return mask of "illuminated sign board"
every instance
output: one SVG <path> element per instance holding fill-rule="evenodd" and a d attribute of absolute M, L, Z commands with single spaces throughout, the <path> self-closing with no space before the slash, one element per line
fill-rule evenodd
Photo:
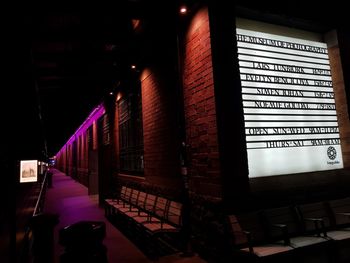
<path fill-rule="evenodd" d="M 36 160 L 26 160 L 20 162 L 20 183 L 31 182 L 37 182 L 38 170 L 38 161 Z"/>
<path fill-rule="evenodd" d="M 327 46 L 326 43 L 237 28 L 236 35 L 242 92 L 249 171 L 249 177 L 257 177 L 326 170 L 343 168 L 343 162 L 335 102 Z"/>

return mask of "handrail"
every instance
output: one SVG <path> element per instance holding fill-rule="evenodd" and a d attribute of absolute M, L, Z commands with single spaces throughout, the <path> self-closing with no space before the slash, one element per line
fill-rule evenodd
<path fill-rule="evenodd" d="M 20 262 L 33 263 L 34 261 L 34 255 L 32 251 L 33 239 L 32 233 L 32 229 L 29 223 L 25 230 L 23 240 L 24 243 L 21 255 L 20 256 Z M 32 217 L 42 212 L 43 206 L 43 201 L 45 200 L 45 196 L 47 185 L 48 179 L 46 178 L 50 175 L 48 175 L 48 170 L 46 170 L 42 181 L 40 190 L 35 206 Z"/>
<path fill-rule="evenodd" d="M 43 181 L 41 185 L 41 187 L 39 195 L 34 209 L 33 216 L 41 212 L 42 208 L 41 204 L 44 197 L 43 195 L 45 194 L 47 185 L 48 170 L 46 170 L 45 173 Z"/>

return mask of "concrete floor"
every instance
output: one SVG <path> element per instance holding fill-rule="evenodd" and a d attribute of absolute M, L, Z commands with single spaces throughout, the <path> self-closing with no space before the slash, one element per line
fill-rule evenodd
<path fill-rule="evenodd" d="M 107 248 L 108 263 L 134 263 L 152 262 L 130 241 L 114 226 L 105 218 L 103 209 L 98 206 L 98 200 L 97 196 L 89 196 L 87 188 L 59 171 L 52 168 L 53 175 L 52 188 L 48 188 L 46 195 L 46 199 L 45 203 L 44 212 L 49 213 L 55 213 L 59 214 L 59 223 L 55 226 L 54 233 L 54 263 L 59 263 L 59 256 L 63 253 L 64 249 L 58 242 L 58 231 L 64 227 L 82 220 L 104 221 L 106 225 L 106 236 L 104 240 L 104 244 Z M 189 262 L 194 263 L 201 263 L 205 261 L 196 256 L 188 258 L 177 255 L 173 255 L 160 258 L 157 262 L 165 263 L 172 262 L 185 263 Z"/>

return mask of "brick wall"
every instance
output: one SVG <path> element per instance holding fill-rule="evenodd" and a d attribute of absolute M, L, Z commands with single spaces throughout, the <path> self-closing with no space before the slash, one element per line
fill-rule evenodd
<path fill-rule="evenodd" d="M 88 156 L 87 139 L 86 132 L 82 132 L 79 136 L 76 137 L 77 145 L 77 165 L 76 170 L 77 168 L 77 180 L 82 184 L 86 186 L 88 186 Z"/>
<path fill-rule="evenodd" d="M 346 96 L 344 80 L 343 75 L 342 65 L 339 53 L 339 46 L 337 45 L 328 49 L 330 61 L 331 70 L 332 74 L 333 87 L 335 95 L 335 100 L 336 104 L 338 121 L 341 141 L 342 152 L 343 156 L 344 168 L 350 168 L 350 127 L 347 102 Z"/>
<path fill-rule="evenodd" d="M 144 141 L 144 173 L 147 184 L 148 183 L 169 187 L 175 187 L 179 186 L 181 182 L 180 173 L 179 153 L 178 118 L 178 113 L 177 88 L 173 77 L 166 71 L 167 67 L 163 64 L 159 64 L 163 67 L 163 70 L 152 67 L 147 68 L 142 72 L 141 79 L 142 109 Z"/>
<path fill-rule="evenodd" d="M 118 174 L 118 171 L 120 167 L 119 158 L 119 151 L 120 153 L 119 144 L 119 122 L 118 107 L 117 105 L 119 100 L 122 96 L 122 94 L 123 93 L 119 92 L 116 97 L 115 106 L 114 110 L 115 110 L 113 123 L 114 122 L 112 134 L 113 139 L 112 142 L 113 142 L 112 149 L 112 155 L 113 160 L 111 166 L 112 164 L 112 170 L 115 175 Z"/>
<path fill-rule="evenodd" d="M 221 189 L 219 157 L 215 102 L 212 63 L 209 22 L 208 13 L 207 8 L 202 8 L 193 17 L 186 33 L 184 47 L 183 78 L 184 105 L 186 128 L 186 139 L 190 149 L 190 186 L 192 191 L 209 195 L 217 196 L 221 195 Z"/>

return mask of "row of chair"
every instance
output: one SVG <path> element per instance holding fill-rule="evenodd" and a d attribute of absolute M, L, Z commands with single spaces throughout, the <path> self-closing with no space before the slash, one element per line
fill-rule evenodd
<path fill-rule="evenodd" d="M 228 223 L 231 241 L 235 257 L 244 259 L 245 262 L 282 262 L 350 262 L 350 197 L 334 200 L 267 209 L 253 212 L 228 216 Z"/>
<path fill-rule="evenodd" d="M 130 226 L 131 225 L 135 229 L 145 231 L 153 240 L 161 234 L 168 233 L 176 233 L 181 230 L 182 222 L 182 203 L 172 200 L 170 200 L 157 194 L 150 193 L 126 186 L 122 186 L 119 195 L 113 198 L 105 199 L 105 212 L 107 217 L 120 218 Z"/>

